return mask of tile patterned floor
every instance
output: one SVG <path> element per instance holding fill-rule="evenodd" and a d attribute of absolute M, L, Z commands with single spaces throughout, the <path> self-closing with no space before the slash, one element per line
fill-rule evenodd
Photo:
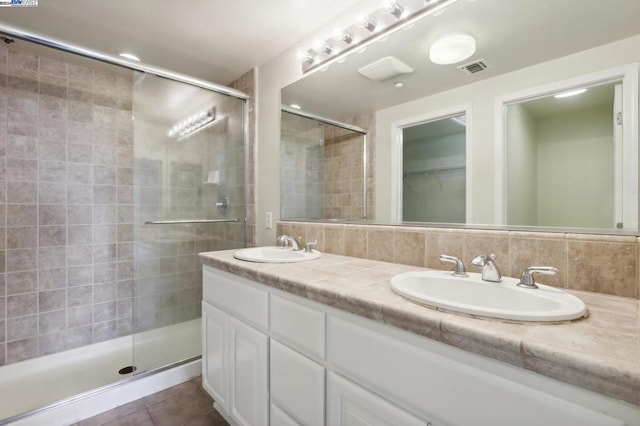
<path fill-rule="evenodd" d="M 189 381 L 156 393 L 79 422 L 72 426 L 228 426 L 227 422 L 212 407 L 213 401 L 209 395 L 202 389 L 200 376 Z"/>

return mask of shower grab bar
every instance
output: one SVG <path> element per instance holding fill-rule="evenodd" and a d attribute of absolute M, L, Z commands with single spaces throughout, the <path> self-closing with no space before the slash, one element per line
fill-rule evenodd
<path fill-rule="evenodd" d="M 143 223 L 150 225 L 154 225 L 177 224 L 189 224 L 212 223 L 222 223 L 237 222 L 240 220 L 237 218 L 232 218 L 228 219 L 197 219 L 175 220 L 166 220 L 150 221 L 146 221 Z"/>

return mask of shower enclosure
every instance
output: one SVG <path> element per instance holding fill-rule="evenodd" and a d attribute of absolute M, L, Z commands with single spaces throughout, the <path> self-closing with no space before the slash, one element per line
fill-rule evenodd
<path fill-rule="evenodd" d="M 286 220 L 305 219 L 338 220 L 354 220 L 373 219 L 371 204 L 367 201 L 372 198 L 371 171 L 371 150 L 367 148 L 367 130 L 357 126 L 299 112 L 293 112 L 283 107 L 281 114 L 280 188 L 281 218 Z"/>
<path fill-rule="evenodd" d="M 246 95 L 172 74 L 143 68 L 135 69 L 100 61 L 18 39 L 13 44 L 0 47 L 0 244 L 0 284 L 0 421 L 130 377 L 198 357 L 201 353 L 200 334 L 201 269 L 197 253 L 245 246 L 245 157 Z"/>

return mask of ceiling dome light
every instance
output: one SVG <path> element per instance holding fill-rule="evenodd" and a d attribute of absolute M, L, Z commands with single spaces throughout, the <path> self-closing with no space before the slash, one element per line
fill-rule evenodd
<path fill-rule="evenodd" d="M 475 53 L 476 47 L 475 39 L 470 35 L 459 33 L 452 33 L 444 36 L 436 40 L 431 46 L 429 52 L 429 57 L 432 62 L 438 64 L 445 65 L 457 63 L 469 58 Z"/>

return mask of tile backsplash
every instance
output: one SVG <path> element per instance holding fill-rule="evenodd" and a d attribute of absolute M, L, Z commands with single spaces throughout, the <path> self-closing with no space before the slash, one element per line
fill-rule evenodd
<path fill-rule="evenodd" d="M 323 252 L 438 269 L 452 269 L 453 265 L 439 262 L 439 254 L 446 254 L 455 256 L 463 260 L 468 271 L 474 271 L 475 267 L 470 262 L 475 255 L 495 253 L 498 266 L 504 276 L 518 277 L 525 268 L 532 265 L 557 267 L 560 271 L 556 276 L 537 276 L 535 281 L 562 288 L 603 293 L 632 298 L 640 298 L 640 282 L 638 272 L 638 250 L 640 238 L 633 236 L 621 236 L 535 232 L 382 226 L 297 222 L 278 222 L 277 235 L 287 234 L 306 239 L 319 239 L 317 249 Z"/>

